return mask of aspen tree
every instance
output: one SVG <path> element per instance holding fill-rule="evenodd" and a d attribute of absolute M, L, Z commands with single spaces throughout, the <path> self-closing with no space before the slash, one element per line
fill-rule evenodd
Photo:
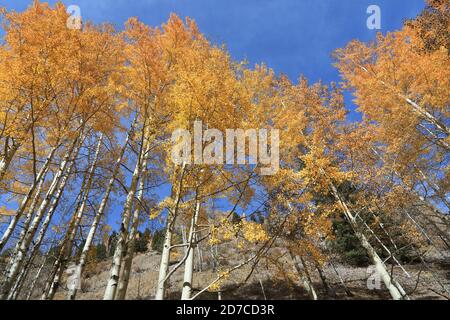
<path fill-rule="evenodd" d="M 33 295 L 36 285 L 40 278 L 41 274 L 44 269 L 46 265 L 48 256 L 47 256 L 40 265 L 39 268 L 35 274 L 31 283 L 28 289 L 28 291 L 26 295 L 26 300 L 30 300 Z"/>
<path fill-rule="evenodd" d="M 194 256 L 196 244 L 197 224 L 198 218 L 200 213 L 201 203 L 199 199 L 197 199 L 198 194 L 196 194 L 195 207 L 192 217 L 191 223 L 188 240 L 187 254 L 187 258 L 185 262 L 184 273 L 183 286 L 182 291 L 181 300 L 186 300 L 190 299 L 192 291 L 192 286 L 194 266 Z"/>
<path fill-rule="evenodd" d="M 329 184 L 333 194 L 354 230 L 356 235 L 372 260 L 391 294 L 394 299 L 399 299 L 406 298 L 406 294 L 399 284 L 392 280 L 383 263 L 374 249 L 367 240 L 354 220 L 353 216 L 345 203 L 337 193 L 337 190 L 331 181 L 340 181 L 349 177 L 348 173 L 341 172 L 339 168 L 335 167 L 332 160 L 334 149 L 327 145 L 335 141 L 339 141 L 336 127 L 343 118 L 342 107 L 342 99 L 337 95 L 331 94 L 327 100 L 317 98 L 328 94 L 317 86 L 310 88 L 307 87 L 305 81 L 301 81 L 297 89 L 289 93 L 289 89 L 285 92 L 291 95 L 283 97 L 283 105 L 285 109 L 291 106 L 294 108 L 300 107 L 291 105 L 293 97 L 297 96 L 303 100 L 297 100 L 304 106 L 305 110 L 298 110 L 301 112 L 309 112 L 305 114 L 303 128 L 299 127 L 299 132 L 303 134 L 304 138 L 303 143 L 306 149 L 306 154 L 300 156 L 303 162 L 303 167 L 298 174 L 298 179 L 302 180 L 301 185 L 305 188 L 319 191 L 323 188 L 327 189 Z"/>
<path fill-rule="evenodd" d="M 15 249 L 14 258 L 8 270 L 7 278 L 3 286 L 1 294 L 2 299 L 6 298 L 10 289 L 17 277 L 26 255 L 42 220 L 42 225 L 38 237 L 39 241 L 35 241 L 32 251 L 38 248 L 52 217 L 63 191 L 79 149 L 83 140 L 84 140 L 81 133 L 73 142 L 66 153 L 48 191 L 39 208 L 29 228 L 26 232 L 23 241 L 17 244 Z"/>
<path fill-rule="evenodd" d="M 127 240 L 122 253 L 124 257 L 123 265 L 119 280 L 117 292 L 115 299 L 118 300 L 123 300 L 125 299 L 131 271 L 132 263 L 135 251 L 135 242 L 138 230 L 140 213 L 143 208 L 144 210 L 144 193 L 146 180 L 148 159 L 150 155 L 150 151 L 151 141 L 146 141 L 147 145 L 144 152 L 139 184 L 137 197 L 133 214 L 131 218 L 131 225 Z M 147 140 L 151 138 L 148 136 Z"/>
<path fill-rule="evenodd" d="M 385 36 L 379 35 L 376 41 L 367 44 L 356 41 L 349 43 L 347 47 L 336 52 L 337 65 L 345 81 L 344 87 L 355 90 L 356 102 L 365 119 L 362 125 L 366 131 L 370 131 L 373 135 L 370 143 L 377 146 L 374 149 L 385 163 L 386 172 L 392 172 L 413 192 L 433 211 L 442 216 L 436 208 L 448 203 L 445 192 L 439 190 L 439 184 L 445 188 L 444 180 L 446 168 L 443 162 L 449 149 L 448 107 L 449 67 L 448 45 L 442 37 L 442 30 L 449 29 L 448 8 L 432 2 L 433 9 L 426 9 L 418 19 L 407 22 L 401 30 L 389 33 Z"/>
<path fill-rule="evenodd" d="M 122 220 L 120 228 L 119 237 L 116 246 L 111 267 L 109 280 L 106 289 L 105 288 L 104 300 L 114 300 L 116 295 L 120 277 L 120 271 L 122 266 L 126 244 L 129 232 L 129 227 L 131 216 L 132 206 L 134 202 L 140 176 L 146 155 L 148 142 L 147 136 L 148 132 L 148 119 L 145 114 L 143 121 L 144 122 L 141 143 L 139 147 L 135 167 L 130 184 L 130 185 L 123 209 Z"/>
<path fill-rule="evenodd" d="M 391 276 L 387 270 L 382 260 L 370 244 L 362 232 L 360 231 L 355 218 L 350 211 L 347 206 L 345 202 L 341 199 L 335 186 L 331 184 L 330 186 L 333 193 L 337 200 L 341 206 L 356 235 L 372 260 L 374 264 L 377 271 L 385 285 L 388 289 L 391 295 L 394 300 L 409 299 L 406 294 L 406 293 L 399 283 L 391 278 Z"/>
<path fill-rule="evenodd" d="M 21 13 L 4 11 L 2 14 L 5 33 L 5 43 L 0 51 L 0 89 L 2 101 L 10 101 L 7 105 L 2 104 L 0 115 L 2 125 L 0 138 L 5 145 L 5 153 L 0 154 L 0 181 L 4 178 L 13 159 L 26 141 L 35 139 L 34 133 L 41 128 L 46 129 L 46 121 L 54 115 L 53 105 L 64 92 L 65 74 L 69 65 L 63 63 L 71 60 L 70 43 L 74 36 L 66 26 L 67 14 L 63 5 L 58 3 L 53 9 L 47 4 L 35 0 L 27 10 Z"/>
<path fill-rule="evenodd" d="M 398 254 L 405 242 L 431 273 L 423 256 L 431 247 L 440 251 L 443 243 L 448 247 L 450 221 L 444 211 L 448 209 L 450 132 L 448 102 L 450 82 L 448 26 L 450 6 L 443 0 L 429 0 L 427 8 L 417 19 L 407 21 L 400 30 L 380 35 L 371 43 L 353 41 L 335 53 L 338 68 L 344 80 L 342 89 L 334 84 L 311 84 L 302 76 L 296 84 L 262 64 L 252 68 L 233 60 L 224 48 L 210 43 L 191 19 L 182 20 L 174 14 L 159 28 L 152 28 L 134 18 L 127 20 L 124 32 L 118 34 L 109 24 L 99 25 L 84 21 L 80 30 L 70 30 L 66 25 L 68 14 L 60 2 L 53 7 L 35 0 L 23 13 L 0 11 L 6 33 L 0 51 L 0 190 L 19 203 L 14 214 L 0 241 L 0 251 L 12 247 L 0 293 L 0 299 L 31 298 L 51 256 L 49 250 L 38 267 L 34 266 L 50 236 L 59 237 L 59 245 L 41 299 L 54 299 L 69 261 L 73 261 L 82 277 L 102 219 L 106 216 L 117 181 L 125 191 L 120 227 L 104 295 L 105 300 L 126 299 L 141 214 L 150 210 L 150 220 L 160 216 L 166 227 L 154 299 L 163 300 L 174 273 L 184 266 L 181 300 L 197 299 L 206 291 L 217 293 L 221 300 L 224 286 L 236 270 L 249 266 L 247 281 L 262 261 L 274 261 L 278 250 L 270 250 L 275 244 L 293 265 L 282 273 L 303 286 L 312 300 L 319 299 L 313 272 L 317 272 L 325 289 L 329 289 L 322 269 L 329 261 L 349 295 L 345 282 L 331 261 L 334 257 L 326 242 L 333 239 L 336 218 L 345 218 L 393 299 L 410 299 L 386 264 L 391 260 L 409 277 Z M 272 175 L 264 175 L 260 165 L 235 163 L 225 166 L 218 149 L 211 151 L 212 142 L 224 141 L 217 132 L 234 128 L 279 130 L 281 142 L 279 146 L 280 169 Z M 193 157 L 174 163 L 168 138 L 176 129 L 189 131 L 201 130 L 202 138 L 195 137 Z M 196 268 L 202 270 L 202 243 L 210 248 L 217 278 L 194 294 L 192 289 Z M 154 208 L 147 208 L 149 183 L 159 179 L 171 185 L 171 194 Z M 348 123 L 343 94 L 344 89 L 352 90 L 363 119 L 357 123 Z M 224 266 L 217 257 L 225 251 L 237 252 L 239 263 L 230 267 Z M 117 139 L 132 113 L 136 115 L 123 146 L 115 148 Z M 93 159 L 84 162 L 82 147 L 99 135 Z M 103 137 L 111 137 L 114 160 L 102 153 Z M 87 223 L 89 230 L 79 258 L 73 257 L 73 249 L 84 235 Z M 63 235 L 50 228 L 57 218 L 69 222 Z M 229 202 L 231 209 L 223 212 L 214 209 L 216 199 Z M 171 267 L 171 255 L 184 248 L 184 257 Z M 92 203 L 93 217 L 88 214 L 88 204 L 103 189 L 102 201 Z M 215 154 L 216 163 L 204 164 L 205 150 Z M 107 185 L 97 176 L 99 167 L 109 172 Z M 67 299 L 75 300 L 78 289 L 70 287 Z M 274 155 L 276 146 L 268 146 L 266 157 Z M 183 231 L 182 243 L 176 243 L 178 229 Z M 26 296 L 22 291 L 30 279 L 32 284 Z M 260 207 L 249 214 L 246 209 L 257 203 Z M 80 189 L 78 196 L 68 194 L 70 188 Z M 74 209 L 66 209 L 66 202 L 74 203 Z M 448 293 L 446 287 L 437 279 L 437 283 Z"/>
<path fill-rule="evenodd" d="M 8 241 L 16 226 L 20 219 L 21 219 L 24 212 L 28 207 L 31 201 L 36 189 L 37 189 L 36 196 L 37 197 L 44 182 L 45 176 L 47 174 L 49 166 L 58 147 L 53 147 L 39 172 L 38 176 L 32 184 L 22 201 L 7 229 L 3 235 L 0 241 L 0 252 Z M 32 211 L 35 205 L 31 205 L 29 209 Z M 24 229 L 28 228 L 27 227 L 28 223 L 25 223 Z"/>
<path fill-rule="evenodd" d="M 164 300 L 166 287 L 166 277 L 169 269 L 170 257 L 170 253 L 172 245 L 172 239 L 174 231 L 174 227 L 177 217 L 179 213 L 180 202 L 182 197 L 183 187 L 184 180 L 186 171 L 186 164 L 183 164 L 179 171 L 179 175 L 178 182 L 175 188 L 173 188 L 174 198 L 172 201 L 173 205 L 168 209 L 168 215 L 166 225 L 165 237 L 161 258 L 157 288 L 155 298 L 155 300 Z"/>
<path fill-rule="evenodd" d="M 98 209 L 96 212 L 90 228 L 77 265 L 76 264 L 76 269 L 79 270 L 80 277 L 82 276 L 87 261 L 88 253 L 93 243 L 95 234 L 97 230 L 101 218 L 104 217 L 108 201 L 118 174 L 119 174 L 120 169 L 129 141 L 133 139 L 137 118 L 135 117 L 125 140 L 124 144 L 121 148 L 117 159 L 112 171 L 112 175 L 106 188 L 105 193 Z M 70 289 L 68 294 L 67 299 L 71 300 L 75 300 L 77 292 L 77 288 Z"/>
<path fill-rule="evenodd" d="M 318 298 L 316 291 L 309 275 L 309 272 L 307 271 L 307 267 L 303 260 L 300 258 L 296 257 L 291 253 L 290 252 L 290 256 L 293 262 L 294 267 L 297 274 L 299 274 L 302 282 L 303 286 L 306 290 L 310 296 L 312 300 L 317 300 Z M 300 264 L 301 262 L 301 264 L 303 268 L 300 268 L 299 265 Z M 299 262 L 298 260 L 300 260 L 300 263 Z"/>
<path fill-rule="evenodd" d="M 61 244 L 61 251 L 54 263 L 52 272 L 47 284 L 47 285 L 51 284 L 49 289 L 44 291 L 42 298 L 52 300 L 58 288 L 60 280 L 65 269 L 66 262 L 70 259 L 72 252 L 74 243 L 79 226 L 85 210 L 92 184 L 103 140 L 103 135 L 101 134 L 99 138 L 92 163 L 87 174 L 87 182 L 83 187 L 84 193 L 81 199 L 80 204 L 77 210 L 73 215 L 67 231 L 67 236 Z"/>

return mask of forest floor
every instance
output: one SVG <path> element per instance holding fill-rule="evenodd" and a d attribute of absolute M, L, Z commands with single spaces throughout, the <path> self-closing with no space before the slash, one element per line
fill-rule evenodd
<path fill-rule="evenodd" d="M 250 267 L 241 268 L 234 272 L 228 281 L 224 283 L 221 295 L 223 300 L 232 299 L 246 300 L 265 299 L 270 300 L 279 299 L 309 299 L 308 293 L 300 286 L 299 281 L 292 281 L 292 275 L 284 276 L 272 268 L 259 266 L 251 275 L 246 282 L 243 282 L 251 271 Z M 327 291 L 317 272 L 312 273 L 313 282 L 320 299 L 334 299 L 338 300 L 359 299 L 390 299 L 389 293 L 382 283 L 379 288 L 369 288 L 377 285 L 376 278 L 371 277 L 371 270 L 367 268 L 357 268 L 335 263 L 335 266 L 345 283 L 345 288 L 333 267 L 327 263 L 323 270 L 329 289 Z M 448 258 L 434 263 L 429 263 L 426 268 L 421 264 L 404 266 L 409 275 L 409 277 L 397 266 L 390 269 L 396 280 L 401 284 L 412 299 L 444 299 L 447 294 L 441 285 L 445 285 L 447 291 L 450 287 L 450 262 Z M 137 255 L 134 259 L 127 295 L 127 299 L 136 299 L 149 300 L 154 298 L 160 260 L 160 253 L 152 251 Z M 110 261 L 106 260 L 97 264 L 94 268 L 90 268 L 82 282 L 82 287 L 76 299 L 91 300 L 102 299 L 109 274 Z M 205 270 L 194 273 L 194 294 L 205 287 L 218 276 L 209 267 Z M 172 277 L 168 285 L 167 294 L 169 299 L 180 299 L 181 286 L 183 277 L 183 268 L 179 268 Z M 203 299 L 218 299 L 218 293 L 205 292 L 198 298 Z M 64 286 L 57 294 L 56 299 L 65 299 L 65 293 Z"/>

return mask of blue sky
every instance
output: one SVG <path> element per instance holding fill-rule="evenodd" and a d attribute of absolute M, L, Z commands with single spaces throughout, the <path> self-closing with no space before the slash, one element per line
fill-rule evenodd
<path fill-rule="evenodd" d="M 312 81 L 322 79 L 327 82 L 338 79 L 338 74 L 331 64 L 330 54 L 335 49 L 343 46 L 352 39 L 368 40 L 374 38 L 376 31 L 366 28 L 366 21 L 369 15 L 365 11 L 370 4 L 380 5 L 382 16 L 382 32 L 400 28 L 405 18 L 414 17 L 424 8 L 424 0 L 257 0 L 84 0 L 64 0 L 65 5 L 75 4 L 80 7 L 83 18 L 97 22 L 112 22 L 120 29 L 129 17 L 136 16 L 148 24 L 155 26 L 166 21 L 170 13 L 174 12 L 183 17 L 188 16 L 195 19 L 203 33 L 213 42 L 225 44 L 235 59 L 247 59 L 252 64 L 265 62 L 277 72 L 283 72 L 295 81 L 302 72 Z M 20 11 L 25 9 L 32 1 L 28 0 L 0 0 L 0 6 Z M 53 4 L 57 1 L 47 1 Z"/>
<path fill-rule="evenodd" d="M 366 22 L 369 16 L 366 12 L 369 5 L 375 4 L 381 8 L 381 32 L 385 32 L 399 29 L 405 19 L 415 17 L 424 7 L 424 0 L 263 0 L 68 0 L 63 2 L 67 5 L 79 5 L 83 19 L 97 22 L 111 22 L 120 30 L 129 17 L 136 16 L 149 25 L 156 26 L 165 23 L 172 11 L 182 17 L 188 16 L 196 20 L 201 31 L 214 43 L 225 44 L 233 57 L 238 60 L 247 59 L 251 65 L 264 62 L 278 73 L 285 73 L 293 80 L 297 79 L 303 73 L 312 83 L 321 79 L 325 82 L 339 81 L 339 74 L 332 64 L 331 53 L 336 49 L 342 47 L 352 39 L 366 41 L 374 39 L 377 31 L 367 29 Z M 32 0 L 0 0 L 0 5 L 10 10 L 23 11 L 31 4 Z M 359 116 L 354 110 L 350 93 L 346 95 L 346 103 L 350 111 L 349 120 L 358 120 Z M 53 4 L 57 1 L 47 1 Z"/>
<path fill-rule="evenodd" d="M 376 4 L 381 8 L 382 20 L 382 33 L 400 28 L 404 19 L 414 17 L 424 8 L 424 0 L 256 0 L 63 0 L 66 5 L 76 5 L 80 7 L 83 19 L 98 22 L 111 22 L 121 29 L 129 17 L 136 16 L 149 25 L 156 26 L 166 22 L 170 13 L 174 12 L 183 17 L 188 16 L 196 20 L 201 31 L 214 43 L 225 44 L 234 58 L 238 60 L 247 59 L 251 65 L 264 62 L 278 73 L 286 73 L 292 80 L 296 80 L 303 73 L 312 83 L 321 79 L 325 82 L 340 81 L 337 71 L 332 65 L 331 53 L 336 49 L 342 47 L 352 39 L 366 41 L 374 38 L 377 31 L 368 29 L 365 24 L 369 16 L 366 12 L 369 5 Z M 21 11 L 31 4 L 32 0 L 0 0 L 0 5 L 13 10 Z M 350 120 L 358 120 L 359 116 L 354 112 L 354 107 L 351 103 L 351 95 L 347 94 L 346 99 L 350 113 Z M 51 0 L 52 5 L 57 1 Z"/>

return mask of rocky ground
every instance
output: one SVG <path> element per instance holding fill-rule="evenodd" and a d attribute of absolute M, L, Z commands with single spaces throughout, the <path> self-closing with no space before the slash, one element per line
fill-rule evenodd
<path fill-rule="evenodd" d="M 223 286 L 222 299 L 245 299 L 249 300 L 258 299 L 309 299 L 307 293 L 299 284 L 279 276 L 274 277 L 274 270 L 259 267 L 246 282 L 242 283 L 250 271 L 249 267 L 237 270 Z M 312 274 L 313 280 L 320 299 L 389 299 L 389 294 L 382 283 L 377 287 L 377 280 L 369 268 L 356 268 L 338 264 L 334 264 L 345 284 L 343 285 L 333 267 L 327 263 L 323 271 L 329 288 L 325 287 L 318 274 Z M 437 262 L 428 264 L 428 268 L 424 268 L 421 264 L 404 266 L 408 275 L 397 266 L 391 269 L 395 279 L 401 283 L 412 299 L 445 299 L 448 294 L 442 286 L 443 284 L 448 291 L 450 287 L 450 264 L 448 258 Z M 154 251 L 135 256 L 127 295 L 127 299 L 153 299 L 159 270 L 160 254 Z M 87 271 L 86 277 L 82 282 L 82 288 L 77 299 L 102 299 L 109 272 L 110 261 L 104 261 Z M 168 297 L 175 300 L 180 298 L 183 271 L 181 267 L 173 276 L 168 287 Z M 211 270 L 201 271 L 194 274 L 194 290 L 202 289 L 216 277 L 216 273 Z M 199 297 L 202 299 L 218 299 L 218 294 L 206 292 Z M 65 299 L 65 291 L 63 287 L 58 293 L 56 299 Z"/>

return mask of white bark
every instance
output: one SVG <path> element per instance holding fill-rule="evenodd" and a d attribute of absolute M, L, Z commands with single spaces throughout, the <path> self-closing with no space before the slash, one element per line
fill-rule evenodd
<path fill-rule="evenodd" d="M 172 241 L 173 233 L 171 226 L 171 222 L 169 216 L 166 225 L 166 230 L 165 239 L 163 247 L 160 265 L 159 275 L 157 289 L 155 297 L 155 300 L 164 300 L 166 285 L 166 281 L 165 279 L 168 272 L 170 260 L 170 249 Z"/>
<path fill-rule="evenodd" d="M 27 267 L 29 266 L 29 263 L 27 263 L 27 266 L 23 268 L 22 269 L 18 277 L 9 294 L 7 299 L 10 300 L 16 300 L 20 292 L 21 288 L 25 281 L 31 268 Z"/>
<path fill-rule="evenodd" d="M 173 231 L 178 213 L 179 204 L 181 199 L 183 181 L 186 165 L 184 162 L 181 169 L 181 174 L 178 186 L 174 207 L 172 208 L 172 212 L 169 212 L 167 218 L 165 239 L 163 248 L 162 253 L 159 274 L 155 300 L 164 300 L 167 279 L 166 278 L 168 272 L 170 260 L 171 242 L 172 244 Z"/>
<path fill-rule="evenodd" d="M 317 294 L 313 285 L 307 269 L 307 267 L 303 259 L 296 256 L 290 251 L 292 250 L 288 250 L 288 252 L 293 262 L 294 269 L 300 277 L 301 283 L 304 288 L 308 293 L 313 300 L 317 300 L 318 298 Z M 287 203 L 288 207 L 290 211 L 294 210 L 290 202 Z M 304 273 L 298 265 L 298 261 L 299 259 L 303 267 Z"/>
<path fill-rule="evenodd" d="M 32 281 L 26 297 L 26 300 L 30 300 L 32 296 L 37 282 L 40 277 L 41 273 L 45 266 L 47 261 L 47 258 L 45 258 L 39 268 Z"/>
<path fill-rule="evenodd" d="M 408 299 L 407 295 L 401 285 L 392 279 L 384 264 L 382 260 L 378 255 L 365 236 L 359 229 L 356 219 L 353 215 L 349 209 L 347 205 L 341 198 L 336 188 L 333 184 L 330 184 L 331 190 L 334 196 L 338 202 L 346 217 L 353 229 L 362 246 L 366 249 L 368 255 L 371 259 L 373 263 L 378 274 L 382 280 L 389 291 L 391 296 L 395 300 Z"/>
<path fill-rule="evenodd" d="M 36 189 L 39 189 L 39 185 L 41 187 L 44 180 L 50 164 L 56 151 L 58 147 L 57 146 L 52 148 L 44 163 L 37 176 L 35 180 L 30 187 L 27 193 L 23 199 L 19 207 L 16 211 L 14 216 L 7 229 L 3 235 L 0 241 L 0 251 L 2 250 L 8 241 L 14 230 L 17 224 L 20 220 L 24 212 L 29 204 Z"/>
<path fill-rule="evenodd" d="M 136 238 L 138 230 L 139 224 L 139 216 L 141 211 L 144 198 L 144 193 L 146 176 L 147 172 L 147 163 L 149 155 L 150 148 L 150 144 L 148 144 L 144 154 L 144 158 L 143 162 L 138 194 L 132 218 L 131 228 L 128 236 L 128 240 L 124 249 L 126 253 L 124 260 L 122 271 L 119 282 L 117 294 L 115 298 L 117 300 L 124 300 L 126 296 L 132 264 L 133 256 L 134 258 Z"/>
<path fill-rule="evenodd" d="M 50 274 L 47 279 L 44 289 L 42 293 L 41 299 L 46 299 L 47 296 L 51 288 L 51 286 L 55 279 L 59 271 L 64 271 L 60 269 L 61 263 L 65 254 L 70 234 L 75 222 L 76 216 L 77 215 L 73 214 L 70 220 L 65 234 L 63 238 L 59 242 L 59 251 L 56 256 L 55 262 L 50 270 Z M 81 201 L 86 180 L 86 176 L 85 176 L 81 185 L 80 190 L 75 200 L 76 206 L 75 212 L 78 212 L 79 208 L 81 205 Z"/>
<path fill-rule="evenodd" d="M 54 198 L 47 213 L 37 236 L 33 241 L 33 245 L 30 251 L 31 259 L 36 255 L 45 237 L 48 228 L 55 213 L 61 197 L 63 193 L 68 180 L 70 174 L 72 170 L 76 155 L 77 155 L 79 148 L 78 148 L 73 159 L 70 162 L 65 175 L 62 178 L 61 182 Z"/>
<path fill-rule="evenodd" d="M 104 300 L 114 300 L 116 295 L 120 274 L 121 267 L 123 262 L 123 256 L 125 251 L 127 238 L 128 238 L 128 232 L 131 216 L 132 208 L 134 201 L 140 174 L 142 170 L 143 156 L 145 152 L 146 148 L 145 144 L 146 138 L 144 134 L 143 143 L 140 148 L 135 167 L 132 177 L 130 186 L 123 210 L 121 226 L 112 262 L 109 279 L 104 294 Z"/>
<path fill-rule="evenodd" d="M 74 243 L 80 223 L 84 214 L 85 208 L 87 203 L 93 180 L 95 171 L 97 164 L 103 140 L 103 134 L 101 134 L 98 140 L 93 160 L 88 172 L 86 185 L 84 187 L 84 193 L 81 200 L 80 205 L 75 213 L 70 225 L 67 231 L 68 237 L 63 241 L 61 249 L 62 251 L 58 256 L 54 264 L 52 275 L 54 280 L 47 283 L 51 284 L 50 288 L 44 292 L 42 299 L 53 299 L 54 296 L 60 284 L 60 280 L 65 269 L 66 262 L 70 259 L 72 252 Z"/>
<path fill-rule="evenodd" d="M 16 253 L 19 252 L 20 244 L 24 241 L 25 237 L 33 218 L 33 215 L 38 204 L 40 200 L 40 196 L 44 185 L 45 179 L 42 179 L 39 185 L 33 198 L 33 200 L 28 209 L 27 212 L 18 240 L 14 248 L 10 263 L 14 261 Z M 12 266 L 10 265 L 9 265 L 7 269 L 8 269 Z"/>
<path fill-rule="evenodd" d="M 37 255 L 38 251 L 39 250 L 34 250 L 36 251 L 33 251 L 29 258 L 28 258 L 26 263 L 22 268 L 18 277 L 14 285 L 12 290 L 10 292 L 8 298 L 8 300 L 16 300 L 21 291 L 22 288 L 28 275 L 32 268 L 33 263 Z"/>
<path fill-rule="evenodd" d="M 77 266 L 77 269 L 80 270 L 80 276 L 82 276 L 86 264 L 88 253 L 94 240 L 94 237 L 101 219 L 104 215 L 110 195 L 112 191 L 116 178 L 120 170 L 120 167 L 128 144 L 133 135 L 134 129 L 136 123 L 136 119 L 135 119 L 128 134 L 114 167 L 113 172 L 108 184 L 103 198 L 93 220 L 81 254 L 80 259 Z M 77 294 L 77 290 L 78 289 L 74 288 L 69 291 L 67 298 L 69 300 L 75 300 Z"/>
<path fill-rule="evenodd" d="M 72 144 L 60 165 L 58 172 L 56 173 L 47 193 L 40 206 L 29 228 L 26 232 L 23 241 L 17 244 L 13 260 L 9 269 L 8 270 L 6 279 L 1 291 L 0 299 L 4 299 L 7 297 L 12 285 L 15 282 L 21 267 L 39 226 L 42 218 L 50 205 L 50 208 L 42 225 L 41 231 L 39 234 L 38 239 L 42 240 L 44 234 L 58 203 L 70 171 L 74 161 L 71 158 L 72 154 L 77 155 L 82 140 L 81 135 Z M 34 249 L 40 245 L 36 242 Z"/>
<path fill-rule="evenodd" d="M 428 242 L 434 246 L 434 242 L 424 229 L 418 224 L 414 218 L 410 215 L 406 209 L 403 209 L 403 211 L 408 218 L 409 219 L 411 220 L 416 227 L 426 238 Z"/>
<path fill-rule="evenodd" d="M 6 154 L 0 159 L 0 181 L 2 181 L 8 169 L 15 154 L 19 148 L 20 146 L 21 145 L 17 143 L 13 143 L 13 144 Z"/>
<path fill-rule="evenodd" d="M 435 142 L 436 144 L 442 148 L 449 150 L 450 150 L 450 144 L 446 142 L 447 141 L 441 138 L 434 132 L 433 132 L 423 124 L 421 122 L 418 126 L 427 132 L 431 137 L 425 137 L 431 141 Z"/>
<path fill-rule="evenodd" d="M 196 246 L 197 255 L 198 267 L 198 271 L 201 272 L 203 271 L 203 252 L 201 248 L 201 244 L 198 241 L 199 235 L 197 232 L 195 235 L 195 240 L 197 245 Z"/>
<path fill-rule="evenodd" d="M 180 229 L 181 229 L 182 242 L 185 243 L 189 242 L 188 241 L 187 233 L 186 228 L 185 224 L 184 226 L 183 224 Z M 188 249 L 189 248 L 185 247 L 184 248 L 185 255 L 187 253 Z"/>
<path fill-rule="evenodd" d="M 420 115 L 425 119 L 426 119 L 435 125 L 439 130 L 447 135 L 450 135 L 450 129 L 444 124 L 439 121 L 435 116 L 430 113 L 424 108 L 415 102 L 408 98 L 400 94 L 398 95 L 407 102 L 413 109 L 416 113 Z"/>
<path fill-rule="evenodd" d="M 304 259 L 300 259 L 292 254 L 290 250 L 289 249 L 289 254 L 293 263 L 294 268 L 295 272 L 299 275 L 301 282 L 302 285 L 309 295 L 312 300 L 317 300 L 318 298 L 316 291 L 313 285 L 307 269 L 307 267 L 303 260 Z M 303 270 L 299 266 L 299 259 L 301 263 L 303 268 Z"/>
<path fill-rule="evenodd" d="M 201 202 L 197 199 L 196 201 L 195 210 L 192 216 L 191 224 L 188 241 L 189 241 L 188 252 L 187 258 L 185 262 L 184 275 L 183 285 L 182 292 L 181 300 L 188 300 L 191 298 L 192 290 L 192 285 L 194 265 L 194 253 L 196 245 L 195 241 L 196 237 L 197 223 L 198 217 L 199 215 Z"/>

